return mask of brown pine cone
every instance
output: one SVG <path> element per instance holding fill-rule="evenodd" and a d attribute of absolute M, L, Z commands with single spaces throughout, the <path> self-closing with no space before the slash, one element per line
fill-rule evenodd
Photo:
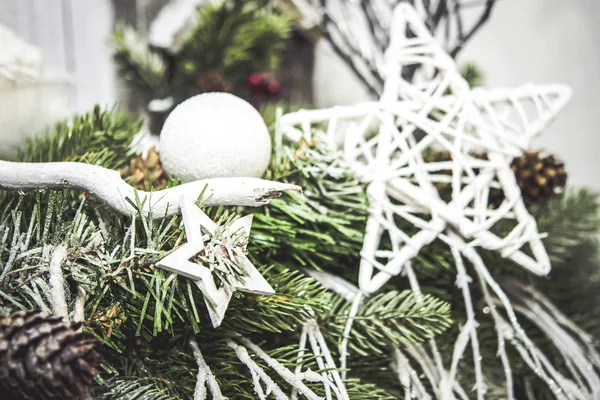
<path fill-rule="evenodd" d="M 145 159 L 140 155 L 130 160 L 129 166 L 122 170 L 121 169 L 121 174 L 130 184 L 138 189 L 147 189 L 148 179 L 149 176 L 153 189 L 162 189 L 168 184 L 168 177 L 161 164 L 159 155 L 154 148 L 152 148 Z"/>
<path fill-rule="evenodd" d="M 78 331 L 81 323 L 71 323 L 60 317 L 50 317 L 37 310 L 0 314 L 0 399 L 33 399 L 37 400 L 56 399 L 86 399 L 89 395 L 89 389 L 93 383 L 93 376 L 98 373 L 97 368 L 101 361 L 101 356 L 93 350 L 98 341 L 92 334 Z"/>
<path fill-rule="evenodd" d="M 228 92 L 232 89 L 230 83 L 226 80 L 222 74 L 216 71 L 206 71 L 198 80 L 196 84 L 197 94 L 209 92 Z"/>
<path fill-rule="evenodd" d="M 514 159 L 511 164 L 511 168 L 514 172 L 524 200 L 528 204 L 542 204 L 554 197 L 560 196 L 564 191 L 567 180 L 567 176 L 563 162 L 554 156 L 550 155 L 544 156 L 538 151 L 528 151 L 521 156 Z"/>

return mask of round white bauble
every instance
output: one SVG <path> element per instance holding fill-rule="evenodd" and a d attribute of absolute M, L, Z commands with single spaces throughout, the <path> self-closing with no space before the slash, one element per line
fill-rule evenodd
<path fill-rule="evenodd" d="M 218 177 L 261 177 L 269 164 L 271 152 L 271 141 L 267 126 L 258 111 L 246 101 L 229 93 L 205 93 L 190 98 L 178 105 L 168 116 L 161 131 L 159 146 L 161 163 L 168 174 L 185 182 Z"/>

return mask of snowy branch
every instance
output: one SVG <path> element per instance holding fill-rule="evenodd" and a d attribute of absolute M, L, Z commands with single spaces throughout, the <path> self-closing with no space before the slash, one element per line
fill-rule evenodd
<path fill-rule="evenodd" d="M 203 356 L 197 342 L 194 338 L 190 338 L 189 345 L 192 349 L 194 356 L 198 365 L 197 383 L 194 394 L 194 400 L 205 400 L 207 396 L 206 384 L 208 387 L 214 400 L 222 400 L 227 399 L 223 395 L 216 379 L 203 357 Z"/>
<path fill-rule="evenodd" d="M 62 272 L 62 265 L 67 257 L 67 251 L 65 246 L 61 245 L 55 249 L 52 255 L 49 268 L 50 276 L 49 280 L 51 288 L 51 292 L 52 308 L 55 315 L 67 318 L 68 316 L 68 310 L 67 306 L 64 286 L 65 284 Z"/>
<path fill-rule="evenodd" d="M 75 189 L 85 191 L 101 199 L 121 214 L 136 216 L 139 210 L 134 205 L 137 197 L 144 213 L 156 218 L 178 214 L 180 210 L 180 202 L 182 197 L 197 199 L 202 194 L 202 200 L 206 206 L 222 205 L 241 206 L 265 206 L 272 198 L 279 197 L 283 191 L 292 190 L 298 191 L 302 189 L 295 185 L 269 181 L 256 178 L 244 178 L 240 177 L 207 179 L 192 182 L 168 189 L 154 192 L 138 191 L 122 180 L 118 172 L 97 166 L 72 162 L 40 163 L 21 163 L 0 161 L 0 188 L 12 190 L 51 189 Z"/>

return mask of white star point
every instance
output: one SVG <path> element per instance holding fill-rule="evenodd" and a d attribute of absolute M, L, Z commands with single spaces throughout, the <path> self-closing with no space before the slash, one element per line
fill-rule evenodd
<path fill-rule="evenodd" d="M 247 215 L 232 222 L 227 231 L 226 236 L 230 237 L 241 230 L 242 238 L 241 245 L 237 248 L 231 249 L 239 266 L 245 274 L 238 279 L 234 278 L 231 286 L 223 283 L 218 288 L 210 268 L 190 260 L 205 249 L 205 234 L 214 235 L 218 227 L 193 201 L 182 197 L 181 208 L 186 234 L 187 243 L 158 262 L 156 266 L 194 280 L 198 288 L 202 291 L 212 324 L 216 328 L 222 323 L 234 290 L 238 290 L 263 295 L 271 295 L 276 293 L 244 253 L 247 244 L 252 222 L 252 215 Z"/>

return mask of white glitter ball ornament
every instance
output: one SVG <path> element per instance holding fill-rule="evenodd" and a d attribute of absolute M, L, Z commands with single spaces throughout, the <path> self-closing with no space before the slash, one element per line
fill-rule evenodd
<path fill-rule="evenodd" d="M 221 177 L 261 177 L 269 164 L 271 149 L 270 135 L 262 117 L 254 107 L 243 99 L 228 93 L 205 93 L 190 98 L 178 105 L 168 116 L 161 131 L 159 147 L 161 161 L 164 169 L 170 176 L 180 178 L 184 183 L 202 179 Z"/>

